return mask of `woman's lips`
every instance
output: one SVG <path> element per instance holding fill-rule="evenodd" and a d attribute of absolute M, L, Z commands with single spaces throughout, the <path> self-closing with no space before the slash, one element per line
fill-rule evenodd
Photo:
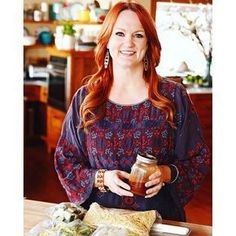
<path fill-rule="evenodd" d="M 136 52 L 135 51 L 127 50 L 120 50 L 120 53 L 124 55 L 130 56 L 135 54 Z"/>

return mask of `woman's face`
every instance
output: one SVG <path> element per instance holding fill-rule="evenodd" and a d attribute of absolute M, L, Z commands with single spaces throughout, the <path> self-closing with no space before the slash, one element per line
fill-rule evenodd
<path fill-rule="evenodd" d="M 143 66 L 143 59 L 145 55 L 147 48 L 147 38 L 144 30 L 138 17 L 134 11 L 128 10 L 123 10 L 119 15 L 116 21 L 110 38 L 108 42 L 108 47 L 111 56 L 113 60 L 113 66 L 132 67 Z"/>

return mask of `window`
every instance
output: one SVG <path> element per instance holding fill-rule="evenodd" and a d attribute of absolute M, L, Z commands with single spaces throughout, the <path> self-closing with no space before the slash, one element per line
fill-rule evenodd
<path fill-rule="evenodd" d="M 178 75 L 183 76 L 187 74 L 205 76 L 207 75 L 209 67 L 209 62 L 211 62 L 211 56 L 212 44 L 211 40 L 212 20 L 212 5 L 208 4 L 207 5 L 199 4 L 191 4 L 171 3 L 157 2 L 156 11 L 156 22 L 158 35 L 162 47 L 161 60 L 159 65 L 157 68 L 158 73 L 163 76 L 174 76 Z"/>

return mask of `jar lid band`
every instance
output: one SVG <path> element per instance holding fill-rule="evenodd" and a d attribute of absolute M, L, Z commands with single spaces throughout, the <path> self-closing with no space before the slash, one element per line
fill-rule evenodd
<path fill-rule="evenodd" d="M 139 153 L 137 156 L 137 160 L 138 160 L 145 163 L 157 163 L 157 158 L 154 156 L 150 154 L 145 154 Z"/>

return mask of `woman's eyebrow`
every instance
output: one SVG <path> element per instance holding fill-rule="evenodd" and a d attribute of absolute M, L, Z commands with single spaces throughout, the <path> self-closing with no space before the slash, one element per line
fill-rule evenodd
<path fill-rule="evenodd" d="M 114 27 L 114 31 L 115 30 L 127 31 L 125 29 L 118 27 Z"/>
<path fill-rule="evenodd" d="M 133 33 L 141 32 L 144 33 L 146 32 L 142 29 L 137 29 L 139 30 L 135 30 Z M 118 27 L 116 28 L 115 26 L 114 30 L 117 30 L 126 31 L 126 29 Z"/>

